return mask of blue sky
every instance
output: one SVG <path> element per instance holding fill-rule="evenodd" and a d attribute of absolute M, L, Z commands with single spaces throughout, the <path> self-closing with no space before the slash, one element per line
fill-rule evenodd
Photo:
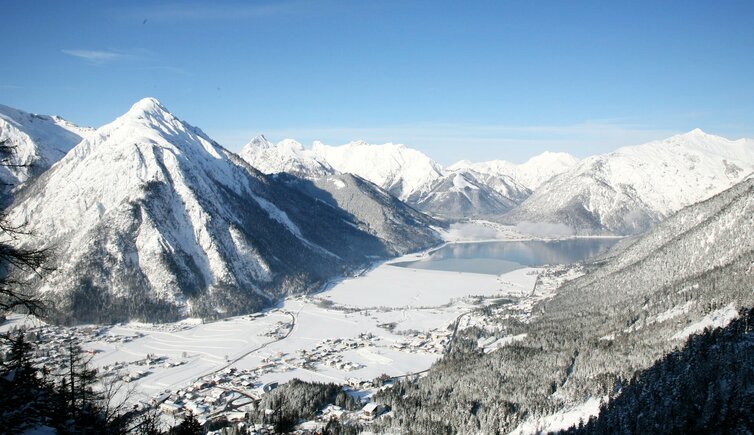
<path fill-rule="evenodd" d="M 97 126 L 109 122 L 145 95 L 159 98 L 174 114 L 201 128 L 231 150 L 237 150 L 251 137 L 262 132 L 275 141 L 289 136 L 307 144 L 316 139 L 335 145 L 360 138 L 372 142 L 400 142 L 418 148 L 445 164 L 464 158 L 479 160 L 501 158 L 519 162 L 544 150 L 566 151 L 582 157 L 696 128 L 733 138 L 754 136 L 754 1 L 697 2 L 693 1 L 514 1 L 470 2 L 416 1 L 138 2 L 4 1 L 2 7 L 4 18 L 0 33 L 3 43 L 0 65 L 0 103 L 39 113 L 58 114 L 78 124 Z"/>

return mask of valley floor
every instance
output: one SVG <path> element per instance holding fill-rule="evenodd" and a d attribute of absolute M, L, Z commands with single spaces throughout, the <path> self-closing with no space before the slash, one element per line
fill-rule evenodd
<path fill-rule="evenodd" d="M 15 315 L 0 327 L 0 332 L 24 324 L 35 332 L 39 346 L 36 355 L 38 364 L 51 364 L 61 357 L 64 340 L 75 336 L 92 356 L 92 364 L 106 374 L 124 379 L 133 389 L 134 401 L 158 407 L 168 415 L 190 409 L 202 418 L 241 411 L 266 392 L 264 386 L 295 379 L 351 385 L 353 394 L 364 397 L 375 391 L 371 381 L 381 375 L 400 377 L 426 371 L 446 350 L 456 331 L 473 325 L 484 328 L 484 317 L 473 310 L 502 301 L 514 305 L 522 317 L 526 318 L 534 301 L 551 294 L 560 282 L 549 282 L 540 268 L 524 268 L 500 275 L 413 269 L 394 266 L 395 263 L 419 259 L 429 254 L 424 252 L 404 256 L 381 264 L 359 276 L 341 280 L 320 293 L 289 298 L 278 307 L 259 313 L 235 317 L 209 323 L 194 318 L 167 324 L 132 323 L 107 326 L 53 327 Z M 505 337 L 482 345 L 488 351 L 525 337 Z M 464 241 L 474 241 L 476 235 L 465 234 Z"/>

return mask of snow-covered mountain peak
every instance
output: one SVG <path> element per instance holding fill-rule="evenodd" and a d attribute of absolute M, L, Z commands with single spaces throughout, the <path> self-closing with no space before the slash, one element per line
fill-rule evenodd
<path fill-rule="evenodd" d="M 627 146 L 607 154 L 589 157 L 558 177 L 544 184 L 516 210 L 510 213 L 507 220 L 513 219 L 544 222 L 560 222 L 580 229 L 595 230 L 605 229 L 618 233 L 637 233 L 645 230 L 653 224 L 685 206 L 695 203 L 718 193 L 736 183 L 754 170 L 754 141 L 747 139 L 732 140 L 696 130 L 635 146 Z"/>
<path fill-rule="evenodd" d="M 692 130 L 684 133 L 680 133 L 659 141 L 666 141 L 685 142 L 699 140 L 709 141 L 710 140 L 724 140 L 728 141 L 728 139 L 722 137 L 714 134 L 709 133 L 705 131 L 700 128 L 695 128 Z"/>
<path fill-rule="evenodd" d="M 467 169 L 483 174 L 509 177 L 529 189 L 534 190 L 542 184 L 554 176 L 564 172 L 576 165 L 579 160 L 575 157 L 567 153 L 546 151 L 521 164 L 517 164 L 503 160 L 496 160 L 474 163 L 468 160 L 462 160 L 448 167 L 449 170 L 455 171 Z"/>
<path fill-rule="evenodd" d="M 355 174 L 372 182 L 382 187 L 404 200 L 414 193 L 428 188 L 431 183 L 442 176 L 443 170 L 439 164 L 420 151 L 401 144 L 388 143 L 382 144 L 369 144 L 363 141 L 354 141 L 342 146 L 331 146 L 316 142 L 311 150 L 320 159 L 326 162 L 339 172 Z"/>
<path fill-rule="evenodd" d="M 316 177 L 332 174 L 334 171 L 329 164 L 316 156 L 314 152 L 305 148 L 302 144 L 292 139 L 284 139 L 276 144 L 272 143 L 263 136 L 257 136 L 241 149 L 239 155 L 251 165 L 263 173 L 270 174 L 285 172 L 304 177 Z"/>
<path fill-rule="evenodd" d="M 471 168 L 474 164 L 473 162 L 467 159 L 462 160 L 455 162 L 457 163 L 452 164 L 445 169 L 452 170 L 457 170 Z"/>
<path fill-rule="evenodd" d="M 0 104 L 0 140 L 15 149 L 9 160 L 10 165 L 0 167 L 0 181 L 7 184 L 12 185 L 24 182 L 46 170 L 65 155 L 71 148 L 93 132 L 93 129 L 80 127 L 58 116 L 52 116 L 30 113 Z"/>
<path fill-rule="evenodd" d="M 566 166 L 570 167 L 574 165 L 578 162 L 578 158 L 575 157 L 568 153 L 562 152 L 556 152 L 546 151 L 538 155 L 531 157 L 525 164 L 531 165 L 542 164 L 548 164 Z"/>
<path fill-rule="evenodd" d="M 293 139 L 284 139 L 278 143 L 277 146 L 281 148 L 285 148 L 291 150 L 300 151 L 304 151 L 305 149 L 303 145 L 299 142 Z"/>
<path fill-rule="evenodd" d="M 599 157 L 606 157 L 612 155 L 631 155 L 640 157 L 648 153 L 675 153 L 679 157 L 695 160 L 704 156 L 712 155 L 724 158 L 729 161 L 734 160 L 750 161 L 754 156 L 754 141 L 750 139 L 743 139 L 733 140 L 705 132 L 698 128 L 689 132 L 675 135 L 661 140 L 657 140 L 640 145 L 623 147 L 612 153 Z"/>
<path fill-rule="evenodd" d="M 428 188 L 415 192 L 407 199 L 409 203 L 421 210 L 435 215 L 455 219 L 474 217 L 483 218 L 500 215 L 506 212 L 529 196 L 531 192 L 509 177 L 480 173 L 468 168 L 445 171 L 442 176 L 433 181 Z"/>
<path fill-rule="evenodd" d="M 139 116 L 140 115 L 156 115 L 160 114 L 169 113 L 169 111 L 162 105 L 160 101 L 155 98 L 151 97 L 146 97 L 133 104 L 127 114 Z"/>
<path fill-rule="evenodd" d="M 30 118 L 34 115 L 2 104 L 0 104 L 0 119 L 4 119 L 15 124 L 18 124 L 20 119 L 25 118 Z M 42 115 L 36 115 L 39 116 L 44 116 Z"/>
<path fill-rule="evenodd" d="M 55 246 L 54 273 L 35 283 L 37 289 L 67 304 L 60 307 L 79 321 L 94 321 L 101 313 L 126 318 L 134 314 L 150 316 L 208 315 L 253 310 L 290 292 L 317 287 L 326 279 L 364 262 L 370 256 L 385 256 L 397 248 L 415 249 L 438 241 L 437 235 L 427 226 L 434 223 L 397 201 L 381 204 L 377 210 L 361 210 L 372 215 L 372 222 L 391 222 L 403 215 L 410 228 L 398 232 L 385 225 L 373 232 L 335 204 L 321 202 L 318 191 L 307 192 L 282 180 L 260 174 L 191 125 L 178 119 L 153 98 L 137 102 L 127 113 L 99 129 L 76 146 L 41 177 L 19 190 L 8 220 L 46 238 L 37 242 L 43 247 Z M 274 150 L 290 151 L 295 145 L 287 141 Z"/>
<path fill-rule="evenodd" d="M 246 146 L 252 147 L 263 148 L 271 148 L 275 146 L 272 142 L 270 142 L 262 133 L 252 138 Z"/>
<path fill-rule="evenodd" d="M 137 102 L 124 114 L 108 125 L 111 128 L 121 128 L 125 127 L 152 130 L 171 140 L 180 139 L 190 139 L 184 136 L 191 136 L 193 140 L 200 138 L 208 142 L 213 142 L 200 129 L 184 122 L 171 113 L 162 103 L 156 99 L 151 97 L 147 97 Z M 174 145 L 180 145 L 180 141 Z"/>
<path fill-rule="evenodd" d="M 667 138 L 653 141 L 647 144 L 660 144 L 664 143 L 668 144 L 685 146 L 691 144 L 699 142 L 709 142 L 710 140 L 715 141 L 719 139 L 724 139 L 724 138 L 714 135 L 705 132 L 698 128 L 691 130 L 691 131 L 674 135 Z"/>
<path fill-rule="evenodd" d="M 155 98 L 148 97 L 141 100 L 132 105 L 130 109 L 107 126 L 118 126 L 128 124 L 135 125 L 140 124 L 150 128 L 160 125 L 171 124 L 180 124 L 181 122 L 164 106 Z"/>
<path fill-rule="evenodd" d="M 155 98 L 145 98 L 133 105 L 130 110 L 112 122 L 97 129 L 94 134 L 74 149 L 72 154 L 79 158 L 92 152 L 95 148 L 110 149 L 132 150 L 136 152 L 143 152 L 145 148 L 150 148 L 155 146 L 171 150 L 177 154 L 184 154 L 191 159 L 210 157 L 216 159 L 223 159 L 224 151 L 221 147 L 198 128 L 186 123 L 175 116 Z"/>
<path fill-rule="evenodd" d="M 25 133 L 33 140 L 38 139 L 45 141 L 53 139 L 60 140 L 59 135 L 67 136 L 63 139 L 66 144 L 76 141 L 71 146 L 81 140 L 81 137 L 95 130 L 87 127 L 80 127 L 57 115 L 43 115 L 27 112 L 4 105 L 0 104 L 0 120 L 6 122 Z M 71 133 L 66 135 L 65 132 Z"/>

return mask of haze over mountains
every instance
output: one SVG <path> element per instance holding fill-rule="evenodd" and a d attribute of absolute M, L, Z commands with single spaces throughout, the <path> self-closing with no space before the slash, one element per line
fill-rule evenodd
<path fill-rule="evenodd" d="M 289 138 L 274 145 L 261 135 L 251 140 L 237 155 L 220 146 L 200 130 L 178 119 L 156 100 L 149 97 L 135 104 L 126 114 L 97 130 L 80 128 L 57 117 L 34 115 L 3 106 L 0 111 L 0 138 L 20 152 L 17 160 L 33 166 L 9 169 L 2 175 L 17 184 L 9 217 L 38 236 L 38 247 L 54 248 L 53 273 L 32 286 L 59 299 L 60 318 L 95 321 L 137 317 L 169 320 L 189 314 L 210 317 L 244 312 L 264 306 L 288 294 L 314 291 L 331 278 L 349 273 L 375 260 L 428 247 L 442 242 L 437 229 L 449 220 L 481 218 L 511 224 L 557 224 L 579 234 L 636 234 L 644 231 L 679 209 L 705 199 L 733 185 L 754 171 L 754 141 L 745 139 L 735 141 L 697 131 L 580 160 L 563 153 L 545 153 L 519 165 L 499 160 L 477 163 L 462 161 L 445 168 L 420 151 L 397 144 L 371 145 L 359 140 L 339 147 L 315 143 L 310 149 Z"/>
<path fill-rule="evenodd" d="M 456 219 L 498 216 L 512 209 L 531 194 L 531 186 L 537 186 L 547 179 L 573 165 L 578 160 L 567 154 L 546 153 L 520 165 L 499 161 L 476 165 L 463 161 L 446 169 L 424 153 L 401 144 L 372 145 L 360 140 L 340 146 L 329 146 L 316 141 L 310 149 L 288 138 L 274 145 L 261 135 L 251 140 L 239 154 L 252 165 L 267 173 L 289 172 L 295 175 L 312 178 L 336 171 L 355 174 L 378 185 L 418 209 L 440 217 Z"/>
<path fill-rule="evenodd" d="M 452 171 L 467 169 L 473 170 L 479 173 L 495 175 L 506 174 L 520 184 L 533 191 L 554 176 L 567 171 L 578 163 L 578 159 L 568 153 L 545 152 L 531 158 L 522 164 L 516 164 L 503 160 L 497 160 L 475 163 L 463 159 L 447 168 Z"/>

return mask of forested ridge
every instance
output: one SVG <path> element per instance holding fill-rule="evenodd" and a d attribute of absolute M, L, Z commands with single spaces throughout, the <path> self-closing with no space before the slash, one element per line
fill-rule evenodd
<path fill-rule="evenodd" d="M 754 181 L 748 180 L 709 200 L 681 211 L 642 237 L 627 241 L 599 264 L 586 265 L 589 273 L 562 286 L 554 297 L 535 305 L 532 318 L 525 322 L 504 306 L 486 309 L 501 328 L 494 336 L 513 336 L 526 333 L 526 338 L 487 354 L 478 349 L 477 340 L 492 333 L 476 328 L 461 331 L 451 353 L 436 363 L 424 378 L 405 380 L 380 394 L 376 399 L 393 407 L 393 418 L 382 423 L 385 429 L 400 429 L 409 433 L 508 433 L 520 425 L 585 402 L 589 399 L 615 397 L 628 380 L 684 344 L 687 335 L 700 331 L 727 313 L 754 306 L 754 240 L 741 235 L 754 231 Z"/>
<path fill-rule="evenodd" d="M 739 317 L 724 328 L 708 329 L 702 334 L 691 336 L 684 347 L 665 356 L 648 369 L 642 371 L 620 390 L 620 394 L 601 408 L 599 416 L 580 426 L 564 432 L 570 434 L 665 433 L 700 433 L 717 434 L 754 433 L 754 307 L 741 311 Z"/>

